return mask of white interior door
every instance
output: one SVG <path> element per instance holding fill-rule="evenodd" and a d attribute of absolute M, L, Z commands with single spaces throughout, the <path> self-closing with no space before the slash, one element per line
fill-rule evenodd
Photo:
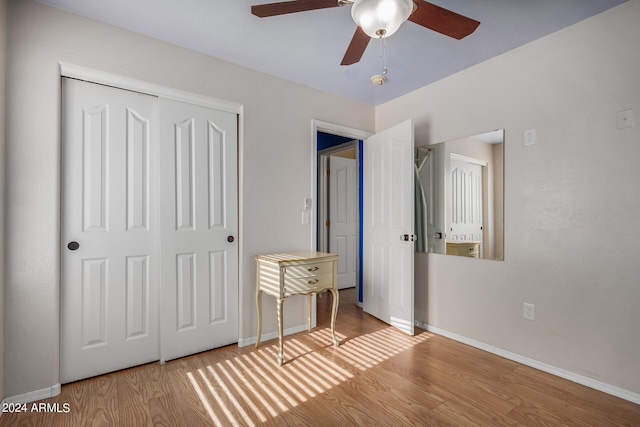
<path fill-rule="evenodd" d="M 479 241 L 482 249 L 483 233 L 483 191 L 482 166 L 468 161 L 451 158 L 450 162 L 449 197 L 451 201 L 450 218 L 450 231 L 448 241 Z"/>
<path fill-rule="evenodd" d="M 412 240 L 414 225 L 414 145 L 413 122 L 409 120 L 368 138 L 364 144 L 364 198 L 363 271 L 364 311 L 413 336 L 414 330 L 414 306 L 413 302 L 414 264 L 414 244 Z M 405 234 L 409 239 L 405 240 Z"/>
<path fill-rule="evenodd" d="M 358 220 L 357 197 L 357 163 L 355 159 L 332 156 L 330 157 L 329 192 L 330 223 L 329 230 L 329 251 L 339 255 L 338 270 L 338 288 L 342 289 L 356 286 L 357 250 L 357 224 Z"/>
<path fill-rule="evenodd" d="M 61 237 L 63 245 L 61 259 L 61 382 L 66 383 L 159 359 L 157 234 L 158 228 L 156 173 L 157 127 L 157 98 L 115 88 L 64 78 L 62 209 Z"/>
<path fill-rule="evenodd" d="M 238 332 L 238 248 L 236 239 L 238 227 L 237 212 L 237 114 L 160 98 L 161 147 L 162 233 L 161 359 L 165 361 L 197 352 L 237 342 Z"/>

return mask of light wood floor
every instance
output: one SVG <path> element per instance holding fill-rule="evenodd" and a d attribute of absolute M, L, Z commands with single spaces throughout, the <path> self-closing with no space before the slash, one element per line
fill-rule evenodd
<path fill-rule="evenodd" d="M 58 404 L 61 411 L 68 405 L 69 413 L 43 413 L 3 414 L 0 419 L 1 426 L 94 426 L 109 425 L 132 426 L 185 426 L 228 425 L 395 426 L 406 425 L 499 426 L 508 425 L 541 426 L 571 425 L 582 426 L 640 426 L 640 406 L 608 395 L 427 332 L 410 337 L 394 330 L 355 307 L 355 291 L 342 291 L 337 324 L 341 347 L 332 348 L 328 326 L 329 293 L 319 301 L 318 329 L 290 336 L 285 341 L 286 364 L 279 368 L 276 361 L 276 340 L 261 344 L 261 348 L 231 346 L 172 361 L 163 366 L 154 363 L 62 386 L 61 394 L 42 403 Z"/>

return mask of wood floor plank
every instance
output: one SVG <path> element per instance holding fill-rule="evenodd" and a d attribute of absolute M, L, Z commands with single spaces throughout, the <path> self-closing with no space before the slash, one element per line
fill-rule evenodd
<path fill-rule="evenodd" d="M 187 426 L 186 421 L 181 417 L 180 398 L 175 396 L 174 394 L 167 394 L 151 399 L 149 402 L 149 408 L 153 426 L 164 427 Z"/>
<path fill-rule="evenodd" d="M 154 363 L 64 385 L 59 396 L 39 402 L 50 406 L 67 404 L 69 413 L 35 412 L 2 414 L 0 426 L 190 426 L 232 425 L 253 426 L 342 426 L 349 425 L 392 426 L 409 425 L 432 426 L 606 426 L 640 426 L 640 406 L 425 331 L 420 331 L 412 337 L 396 331 L 355 306 L 355 290 L 342 291 L 336 331 L 341 343 L 339 347 L 333 347 L 329 330 L 331 294 L 318 299 L 318 327 L 313 330 L 285 337 L 285 365 L 277 365 L 277 340 L 266 341 L 258 348 L 229 346 L 160 364 Z"/>

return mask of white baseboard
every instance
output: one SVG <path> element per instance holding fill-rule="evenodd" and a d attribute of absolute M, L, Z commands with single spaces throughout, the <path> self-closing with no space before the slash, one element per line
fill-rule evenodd
<path fill-rule="evenodd" d="M 29 392 L 15 396 L 7 397 L 3 399 L 2 404 L 9 403 L 20 404 L 33 402 L 44 399 L 54 397 L 60 394 L 61 390 L 61 386 L 59 383 L 47 388 L 43 389 Z"/>
<path fill-rule="evenodd" d="M 286 329 L 283 331 L 283 335 L 285 336 L 301 332 L 309 330 L 307 324 L 301 325 Z M 238 346 L 243 347 L 255 344 L 257 340 L 257 336 L 247 338 L 238 340 Z M 261 339 L 261 343 L 274 339 L 278 337 L 277 331 L 268 333 L 262 334 Z"/>
<path fill-rule="evenodd" d="M 416 321 L 415 325 L 420 328 L 488 352 L 522 364 L 597 390 L 640 405 L 640 394 L 636 393 L 569 371 L 503 349 L 478 341 L 456 334 L 422 322 Z"/>

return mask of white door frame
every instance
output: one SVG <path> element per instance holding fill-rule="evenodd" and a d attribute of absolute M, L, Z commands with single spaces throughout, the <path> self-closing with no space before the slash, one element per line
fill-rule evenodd
<path fill-rule="evenodd" d="M 312 182 L 311 194 L 315 196 L 318 190 L 317 173 L 317 133 L 322 132 L 339 136 L 350 138 L 357 140 L 365 140 L 374 133 L 318 120 L 312 119 L 311 140 L 311 184 Z M 318 220 L 315 208 L 311 208 L 311 245 L 310 250 L 314 250 L 317 246 L 317 237 L 316 233 Z"/>
<path fill-rule="evenodd" d="M 317 146 L 317 133 L 320 132 L 350 138 L 356 140 L 365 140 L 374 133 L 341 125 L 335 124 L 314 119 L 312 119 L 311 124 L 311 173 L 311 193 L 315 198 L 318 193 L 318 166 L 317 157 L 318 153 Z M 311 240 L 310 250 L 315 250 L 317 246 L 317 235 L 318 221 L 317 210 L 314 205 L 311 211 Z M 316 312 L 315 295 L 312 305 L 312 326 L 315 327 L 316 323 Z"/>
<path fill-rule="evenodd" d="M 142 93 L 175 100 L 234 113 L 238 115 L 238 149 L 237 153 L 238 171 L 238 285 L 243 282 L 243 219 L 243 157 L 244 135 L 243 129 L 244 109 L 243 105 L 155 84 L 131 78 L 104 72 L 67 63 L 60 62 L 60 78 L 67 77 Z M 244 316 L 243 309 L 243 295 L 239 287 L 238 298 L 238 346 L 242 345 L 244 339 L 242 335 L 244 330 L 243 323 Z M 58 252 L 58 265 L 62 266 L 62 251 Z M 60 231 L 62 218 L 58 215 L 58 226 Z M 58 306 L 57 318 L 59 323 L 61 314 Z M 59 185 L 62 181 L 62 170 L 60 170 Z"/>

